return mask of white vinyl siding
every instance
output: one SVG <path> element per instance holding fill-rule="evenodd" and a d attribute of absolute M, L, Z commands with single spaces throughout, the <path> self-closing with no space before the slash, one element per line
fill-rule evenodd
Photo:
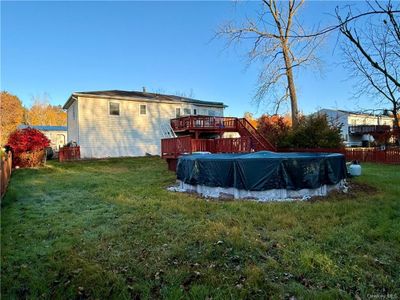
<path fill-rule="evenodd" d="M 67 111 L 67 128 L 68 126 L 67 133 L 67 142 L 73 141 L 75 142 L 79 142 L 79 128 L 78 124 L 79 120 L 78 102 L 74 101 L 70 106 Z"/>
<path fill-rule="evenodd" d="M 138 101 L 102 99 L 103 98 L 83 97 L 80 96 L 78 100 L 79 106 L 79 112 L 78 116 L 79 126 L 79 141 L 76 140 L 81 148 L 81 158 L 88 158 L 114 157 L 129 156 L 143 156 L 147 153 L 155 155 L 159 155 L 161 151 L 161 124 L 169 124 L 170 120 L 176 117 L 177 109 L 179 104 L 173 103 Z M 115 117 L 109 115 L 109 102 L 114 102 L 119 103 L 119 109 L 120 115 Z M 146 117 L 139 117 L 142 105 L 146 106 Z M 221 114 L 223 114 L 223 108 L 212 108 Z M 184 108 L 179 108 L 180 113 Z"/>

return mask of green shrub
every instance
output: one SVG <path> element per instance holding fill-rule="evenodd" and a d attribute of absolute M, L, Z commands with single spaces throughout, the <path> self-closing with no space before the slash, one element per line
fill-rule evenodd
<path fill-rule="evenodd" d="M 313 115 L 309 116 L 302 116 L 296 129 L 285 124 L 282 118 L 278 118 L 272 122 L 266 122 L 267 119 L 263 116 L 258 120 L 259 124 L 258 128 L 261 134 L 262 134 L 279 148 L 340 148 L 344 147 L 341 135 L 341 127 L 331 126 L 324 115 Z"/>
<path fill-rule="evenodd" d="M 341 134 L 341 127 L 331 126 L 324 115 L 311 115 L 313 116 L 302 117 L 297 128 L 293 128 L 289 132 L 285 140 L 281 142 L 286 143 L 286 147 L 295 148 L 339 148 L 343 147 L 343 144 Z"/>

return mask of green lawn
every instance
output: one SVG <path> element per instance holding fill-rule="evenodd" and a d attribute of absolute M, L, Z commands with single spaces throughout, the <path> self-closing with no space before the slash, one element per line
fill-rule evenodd
<path fill-rule="evenodd" d="M 1 285 L 2 299 L 27 298 L 109 299 L 186 298 L 194 299 L 281 298 L 337 298 L 400 297 L 400 166 L 364 164 L 363 169 L 364 175 L 354 181 L 375 186 L 377 190 L 361 186 L 360 191 L 316 201 L 284 203 L 260 203 L 248 201 L 232 201 L 226 202 L 208 201 L 186 194 L 167 192 L 165 187 L 174 182 L 174 174 L 167 171 L 165 163 L 159 158 L 127 158 L 59 164 L 51 161 L 45 168 L 16 170 L 13 174 L 9 190 L 2 202 L 1 221 Z"/>

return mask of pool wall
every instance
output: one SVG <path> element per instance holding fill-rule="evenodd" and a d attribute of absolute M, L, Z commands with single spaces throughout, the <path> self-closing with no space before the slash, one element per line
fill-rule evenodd
<path fill-rule="evenodd" d="M 195 193 L 207 198 L 236 199 L 252 199 L 260 201 L 286 201 L 299 199 L 302 200 L 306 200 L 311 197 L 320 196 L 325 196 L 330 192 L 334 190 L 346 190 L 346 181 L 342 179 L 339 183 L 332 185 L 323 185 L 317 188 L 311 189 L 290 190 L 284 189 L 273 189 L 262 191 L 256 191 L 242 190 L 234 188 L 212 187 L 201 185 L 190 185 L 178 180 L 178 185 L 176 191 Z"/>

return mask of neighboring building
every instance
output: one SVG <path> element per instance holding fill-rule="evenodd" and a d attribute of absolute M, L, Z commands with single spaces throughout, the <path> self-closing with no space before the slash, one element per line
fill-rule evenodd
<path fill-rule="evenodd" d="M 360 146 L 368 146 L 369 143 L 374 141 L 374 136 L 388 132 L 393 126 L 393 118 L 385 115 L 376 115 L 359 113 L 341 110 L 326 109 L 322 109 L 317 112 L 317 114 L 325 114 L 327 117 L 329 122 L 334 125 L 342 125 L 341 130 L 342 136 L 345 146 L 349 147 Z"/>
<path fill-rule="evenodd" d="M 63 108 L 67 110 L 68 130 L 68 141 L 76 142 L 80 146 L 81 158 L 117 157 L 126 156 L 142 156 L 148 154 L 159 155 L 161 151 L 160 141 L 163 136 L 163 128 L 170 125 L 170 119 L 190 115 L 223 116 L 223 111 L 226 106 L 222 103 L 197 100 L 184 97 L 143 92 L 111 90 L 111 91 L 76 92 L 69 97 Z"/>
<path fill-rule="evenodd" d="M 52 150 L 58 151 L 60 147 L 64 146 L 67 142 L 68 141 L 67 136 L 68 138 L 67 127 L 65 126 L 38 126 L 20 125 L 19 128 L 21 129 L 28 128 L 28 127 L 36 129 L 42 132 L 50 141 L 50 146 L 54 149 Z"/>

